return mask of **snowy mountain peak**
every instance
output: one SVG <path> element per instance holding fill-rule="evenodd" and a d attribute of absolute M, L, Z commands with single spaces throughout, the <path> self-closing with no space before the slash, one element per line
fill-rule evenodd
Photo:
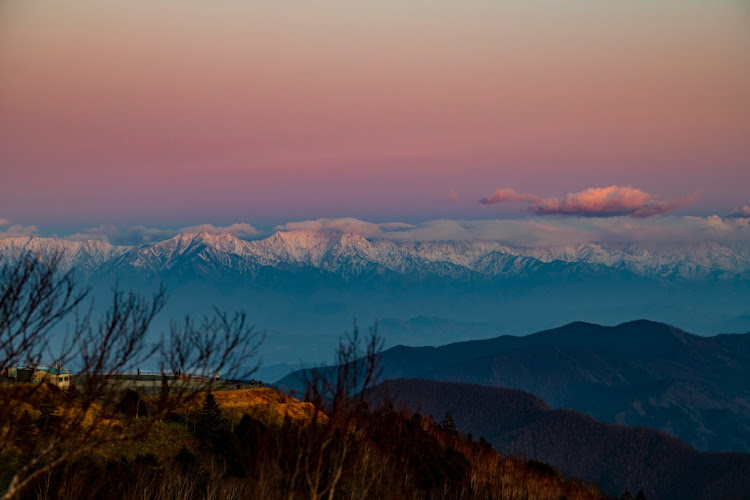
<path fill-rule="evenodd" d="M 659 279 L 716 279 L 737 277 L 745 279 L 750 277 L 750 250 L 747 245 L 711 242 L 668 247 L 646 248 L 637 244 L 586 243 L 554 248 L 513 247 L 499 242 L 474 241 L 422 242 L 397 242 L 389 240 L 370 240 L 359 234 L 309 230 L 278 231 L 263 240 L 245 241 L 229 233 L 194 232 L 180 234 L 160 242 L 133 247 L 112 245 L 106 242 L 94 240 L 82 242 L 51 238 L 11 237 L 0 240 L 0 256 L 13 259 L 28 250 L 44 256 L 61 253 L 65 268 L 79 268 L 88 275 L 106 268 L 111 272 L 125 268 L 152 275 L 193 266 L 205 274 L 217 269 L 253 274 L 261 267 L 311 267 L 344 276 L 355 277 L 367 272 L 391 272 L 403 275 L 434 276 L 454 278 L 480 275 L 489 278 L 516 277 L 546 269 L 558 269 L 562 265 L 588 266 L 592 270 L 606 269 Z"/>

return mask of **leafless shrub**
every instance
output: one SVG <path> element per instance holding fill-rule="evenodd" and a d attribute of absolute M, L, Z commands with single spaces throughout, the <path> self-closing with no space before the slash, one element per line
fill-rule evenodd
<path fill-rule="evenodd" d="M 16 364 L 36 365 L 47 356 L 60 364 L 74 363 L 80 367 L 75 388 L 65 392 L 37 383 L 4 383 L 0 385 L 0 451 L 13 450 L 18 466 L 0 500 L 12 499 L 32 484 L 40 484 L 37 479 L 110 442 L 136 439 L 146 435 L 151 427 L 165 415 L 216 383 L 214 374 L 227 373 L 239 378 L 250 374 L 256 366 L 251 363 L 264 337 L 247 324 L 245 313 L 239 312 L 232 316 L 218 310 L 197 322 L 187 317 L 183 323 L 173 323 L 168 336 L 158 344 L 150 343 L 150 328 L 153 320 L 166 304 L 165 289 L 159 288 L 149 300 L 133 292 L 126 293 L 115 287 L 108 309 L 99 319 L 93 319 L 92 307 L 81 311 L 82 303 L 89 291 L 78 286 L 71 272 L 61 272 L 61 254 L 55 254 L 47 259 L 28 252 L 17 260 L 1 263 L 0 280 L 0 369 Z M 118 423 L 117 408 L 113 403 L 123 390 L 117 379 L 121 373 L 148 362 L 158 364 L 162 373 L 191 373 L 190 381 L 176 380 L 172 383 L 176 390 L 168 397 L 160 398 L 158 406 L 145 417 L 136 411 L 136 420 L 125 426 Z M 74 318 L 73 325 L 62 340 L 52 338 L 54 328 L 70 316 Z M 36 429 L 29 421 L 34 402 L 43 409 L 45 424 Z M 68 483 L 62 485 L 61 495 L 73 495 L 82 485 Z"/>
<path fill-rule="evenodd" d="M 365 404 L 365 394 L 377 381 L 380 374 L 376 359 L 384 343 L 377 333 L 377 323 L 370 328 L 363 349 L 358 327 L 355 321 L 352 332 L 339 339 L 334 366 L 317 368 L 307 371 L 306 390 L 306 400 L 312 402 L 317 410 L 309 424 L 300 430 L 297 455 L 290 485 L 289 498 L 294 498 L 297 478 L 301 477 L 305 484 L 305 490 L 311 499 L 326 498 L 333 499 L 356 437 L 357 414 Z"/>

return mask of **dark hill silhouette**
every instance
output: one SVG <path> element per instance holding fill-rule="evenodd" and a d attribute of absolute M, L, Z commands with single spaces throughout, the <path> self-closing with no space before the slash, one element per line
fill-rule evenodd
<path fill-rule="evenodd" d="M 403 377 L 462 382 L 523 390 L 540 397 L 552 407 L 577 409 L 605 422 L 651 427 L 671 434 L 702 450 L 711 451 L 750 451 L 750 333 L 709 337 L 693 335 L 663 323 L 640 320 L 609 327 L 580 322 L 522 337 L 504 336 L 490 339 L 455 343 L 437 347 L 415 347 L 397 346 L 383 352 L 380 357 L 383 380 Z M 278 381 L 281 387 L 300 388 L 300 372 Z"/>
<path fill-rule="evenodd" d="M 461 431 L 485 437 L 501 452 L 552 464 L 566 474 L 597 482 L 611 494 L 615 495 L 627 488 L 634 492 L 642 489 L 648 498 L 671 499 L 721 499 L 750 498 L 750 454 L 701 452 L 672 436 L 648 428 L 605 424 L 597 421 L 589 416 L 572 410 L 551 409 L 535 396 L 521 391 L 466 384 L 410 379 L 399 379 L 386 382 L 374 390 L 373 397 L 385 395 L 391 398 L 396 406 L 405 406 L 424 415 L 432 415 L 439 420 L 448 411 Z"/>

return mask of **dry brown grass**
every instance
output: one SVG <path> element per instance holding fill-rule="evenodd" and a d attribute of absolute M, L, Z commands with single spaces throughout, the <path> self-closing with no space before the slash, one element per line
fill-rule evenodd
<path fill-rule="evenodd" d="M 197 449 L 197 441 L 190 430 L 183 423 L 169 422 L 155 422 L 141 439 L 129 441 L 120 441 L 108 443 L 97 449 L 96 454 L 107 459 L 118 459 L 122 457 L 131 460 L 140 455 L 153 455 L 157 457 L 174 457 L 184 445 L 190 449 Z"/>
<path fill-rule="evenodd" d="M 223 391 L 212 392 L 225 415 L 233 423 L 239 422 L 243 415 L 247 414 L 271 426 L 280 426 L 286 416 L 297 422 L 307 422 L 311 420 L 315 411 L 313 405 L 288 396 L 272 388 L 258 388 L 254 389 Z M 181 416 L 193 415 L 200 411 L 205 398 L 205 393 L 201 393 L 189 401 L 175 413 Z M 319 414 L 318 421 L 324 420 L 326 416 Z M 156 400 L 155 396 L 151 398 L 152 402 Z"/>

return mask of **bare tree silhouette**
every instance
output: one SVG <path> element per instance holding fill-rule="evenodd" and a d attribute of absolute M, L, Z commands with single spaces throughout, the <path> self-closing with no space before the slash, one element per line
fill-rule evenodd
<path fill-rule="evenodd" d="M 41 383 L 3 383 L 0 387 L 0 449 L 17 451 L 18 464 L 6 490 L 0 494 L 0 500 L 12 499 L 43 475 L 110 442 L 136 439 L 146 434 L 153 425 L 172 410 L 185 404 L 216 383 L 214 374 L 227 373 L 239 378 L 248 377 L 258 366 L 249 362 L 255 359 L 264 336 L 247 323 L 246 315 L 241 311 L 231 315 L 215 310 L 213 315 L 196 321 L 189 317 L 180 322 L 172 322 L 168 335 L 162 335 L 160 342 L 152 342 L 151 324 L 167 301 L 163 286 L 149 298 L 114 288 L 108 309 L 99 317 L 94 319 L 93 308 L 81 308 L 89 290 L 79 286 L 72 272 L 62 272 L 62 256 L 57 254 L 47 257 L 26 253 L 17 260 L 3 262 L 0 271 L 0 362 L 3 368 L 21 364 L 35 367 L 47 356 L 61 364 L 73 363 L 80 367 L 71 391 L 61 391 Z M 190 380 L 175 379 L 159 400 L 157 408 L 144 417 L 136 410 L 136 421 L 127 426 L 112 425 L 117 408 L 111 403 L 120 397 L 123 387 L 118 381 L 119 374 L 147 362 L 158 364 L 161 373 L 192 373 Z M 29 426 L 29 412 L 18 411 L 31 401 L 42 401 L 43 410 L 37 430 Z M 65 319 L 72 320 L 63 338 L 57 338 L 53 330 Z"/>

